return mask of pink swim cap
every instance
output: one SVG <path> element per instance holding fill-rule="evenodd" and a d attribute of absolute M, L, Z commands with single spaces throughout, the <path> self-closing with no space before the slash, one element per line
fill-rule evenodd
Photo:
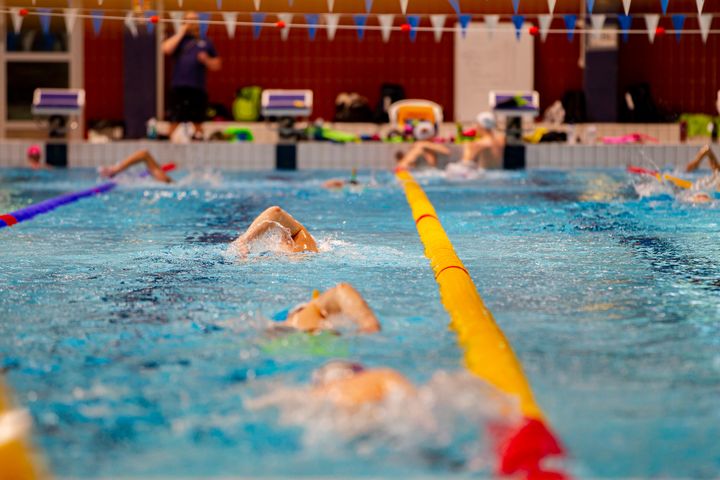
<path fill-rule="evenodd" d="M 37 157 L 41 156 L 41 150 L 39 146 L 37 145 L 31 145 L 27 150 L 27 156 L 30 157 Z"/>

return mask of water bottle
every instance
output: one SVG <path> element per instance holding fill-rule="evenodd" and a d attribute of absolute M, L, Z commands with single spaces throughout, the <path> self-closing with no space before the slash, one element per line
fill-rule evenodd
<path fill-rule="evenodd" d="M 147 121 L 147 138 L 150 139 L 157 139 L 157 122 L 155 118 L 154 117 Z"/>

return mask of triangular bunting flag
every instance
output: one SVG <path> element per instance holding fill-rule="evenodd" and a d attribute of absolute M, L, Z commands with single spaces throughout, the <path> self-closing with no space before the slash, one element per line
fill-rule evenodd
<path fill-rule="evenodd" d="M 420 15 L 407 15 L 407 21 L 411 28 L 409 35 L 411 42 L 415 42 L 417 35 L 417 28 L 420 22 Z"/>
<path fill-rule="evenodd" d="M 516 37 L 519 41 L 521 35 L 521 31 L 524 21 L 524 15 L 513 15 L 512 18 L 512 23 L 514 24 L 516 32 Z"/>
<path fill-rule="evenodd" d="M 334 8 L 334 4 L 335 0 L 327 0 L 328 9 L 331 13 L 332 12 Z"/>
<path fill-rule="evenodd" d="M 183 0 L 177 0 L 178 6 L 180 8 L 184 7 L 183 6 Z"/>
<path fill-rule="evenodd" d="M 50 15 L 51 9 L 47 8 L 39 8 L 37 9 L 42 32 L 46 35 L 50 32 L 50 22 L 51 18 Z"/>
<path fill-rule="evenodd" d="M 631 26 L 632 22 L 632 16 L 628 15 L 618 15 L 618 21 L 621 29 L 623 41 L 627 42 L 629 38 L 629 30 Z"/>
<path fill-rule="evenodd" d="M 64 20 L 67 33 L 71 35 L 73 31 L 76 21 L 78 10 L 77 8 L 67 8 L 64 12 Z"/>
<path fill-rule="evenodd" d="M 492 38 L 493 34 L 496 29 L 497 25 L 498 25 L 500 16 L 496 14 L 492 14 L 490 15 L 485 15 L 484 20 L 485 26 L 487 30 L 489 38 Z"/>
<path fill-rule="evenodd" d="M 409 0 L 400 0 L 401 12 L 404 14 L 406 14 Z"/>
<path fill-rule="evenodd" d="M 572 42 L 574 38 L 575 28 L 577 21 L 577 15 L 572 14 L 568 14 L 563 16 L 565 25 L 567 30 L 567 37 L 569 42 Z"/>
<path fill-rule="evenodd" d="M 198 12 L 199 24 L 199 30 L 200 36 L 203 40 L 207 37 L 207 33 L 209 26 L 208 22 L 210 18 L 210 14 L 206 12 Z"/>
<path fill-rule="evenodd" d="M 629 15 L 629 14 L 631 3 L 632 0 L 622 0 L 623 2 L 623 8 L 626 16 Z"/>
<path fill-rule="evenodd" d="M 367 20 L 368 15 L 364 14 L 357 14 L 353 16 L 353 20 L 357 28 L 357 32 L 358 38 L 361 42 L 364 39 L 365 27 Z"/>
<path fill-rule="evenodd" d="M 21 30 L 22 26 L 23 18 L 24 18 L 20 13 L 21 8 L 17 7 L 10 7 L 9 10 L 13 26 L 13 30 L 15 34 L 19 34 Z"/>
<path fill-rule="evenodd" d="M 183 20 L 184 15 L 184 11 L 170 11 L 169 14 L 173 27 L 175 33 L 179 32 L 181 28 Z"/>
<path fill-rule="evenodd" d="M 223 20 L 224 21 L 228 36 L 228 38 L 233 39 L 235 34 L 237 21 L 237 12 L 222 12 Z"/>
<path fill-rule="evenodd" d="M 548 9 L 550 14 L 553 14 L 554 12 L 555 7 L 556 3 L 556 0 L 548 0 Z"/>
<path fill-rule="evenodd" d="M 365 9 L 367 13 L 371 12 L 373 3 L 373 0 L 365 0 Z"/>
<path fill-rule="evenodd" d="M 546 40 L 551 23 L 553 18 L 553 14 L 543 14 L 538 16 L 538 20 L 541 40 L 543 42 Z"/>
<path fill-rule="evenodd" d="M 434 15 L 430 15 L 430 21 L 433 29 L 434 37 L 436 42 L 440 42 L 442 39 L 444 26 L 445 26 L 447 15 L 443 14 L 436 14 Z"/>
<path fill-rule="evenodd" d="M 650 43 L 654 43 L 655 38 L 660 18 L 659 14 L 644 14 L 647 32 Z"/>
<path fill-rule="evenodd" d="M 325 14 L 326 27 L 326 31 L 328 40 L 332 41 L 335 35 L 339 21 L 339 14 Z"/>
<path fill-rule="evenodd" d="M 253 0 L 254 4 L 254 7 L 257 12 L 260 8 L 261 2 L 261 0 Z"/>
<path fill-rule="evenodd" d="M 294 0 L 288 0 L 288 4 L 289 6 L 293 6 Z"/>
<path fill-rule="evenodd" d="M 304 18 L 308 26 L 308 33 L 310 41 L 314 41 L 316 36 L 317 30 L 317 26 L 319 22 L 319 14 L 305 14 Z"/>
<path fill-rule="evenodd" d="M 686 17 L 684 14 L 675 14 L 671 17 L 675 32 L 676 40 L 679 43 L 681 39 L 682 31 L 683 30 Z"/>
<path fill-rule="evenodd" d="M 515 14 L 517 14 L 518 13 L 520 0 L 512 0 L 513 9 Z"/>
<path fill-rule="evenodd" d="M 381 34 L 383 42 L 387 43 L 391 35 L 394 19 L 394 14 L 380 14 L 377 15 L 380 26 Z"/>
<path fill-rule="evenodd" d="M 256 12 L 251 14 L 251 18 L 253 25 L 253 38 L 258 39 L 260 35 L 263 25 L 262 25 L 266 17 L 266 13 L 260 13 Z"/>
<path fill-rule="evenodd" d="M 137 37 L 138 36 L 138 32 L 133 13 L 130 10 L 125 16 L 124 20 L 124 24 L 126 27 L 130 32 L 133 37 Z"/>
<path fill-rule="evenodd" d="M 92 23 L 93 29 L 95 36 L 98 36 L 101 30 L 103 19 L 103 14 L 104 14 L 102 10 L 92 10 L 91 13 Z"/>
<path fill-rule="evenodd" d="M 222 0 L 216 0 L 216 9 L 220 10 L 222 7 Z"/>
<path fill-rule="evenodd" d="M 596 39 L 600 38 L 606 19 L 606 15 L 602 14 L 593 14 L 591 16 L 592 34 L 591 32 L 592 37 Z"/>
<path fill-rule="evenodd" d="M 465 38 L 466 34 L 467 27 L 472 19 L 472 15 L 470 14 L 461 14 L 458 18 L 460 24 L 462 37 Z"/>
<path fill-rule="evenodd" d="M 586 0 L 586 4 L 587 10 L 589 14 L 592 14 L 594 7 L 594 0 Z"/>
<path fill-rule="evenodd" d="M 704 43 L 706 43 L 709 34 L 710 28 L 712 22 L 713 16 L 712 14 L 703 14 L 698 16 L 698 20 L 700 27 L 701 35 Z"/>
<path fill-rule="evenodd" d="M 146 21 L 146 28 L 148 33 L 152 35 L 154 32 L 155 28 L 155 24 L 153 24 L 150 20 L 155 14 L 156 16 L 156 12 L 151 10 L 146 10 L 144 14 Z"/>
<path fill-rule="evenodd" d="M 698 14 L 702 14 L 702 12 L 705 0 L 696 0 L 697 10 L 698 10 Z"/>
<path fill-rule="evenodd" d="M 667 13 L 669 2 L 669 0 L 660 0 L 661 4 L 661 7 L 663 15 L 666 15 Z"/>
<path fill-rule="evenodd" d="M 284 41 L 288 39 L 290 29 L 293 18 L 293 13 L 280 13 L 276 15 L 280 21 L 284 23 L 285 26 L 280 31 L 281 35 L 281 39 Z"/>
<path fill-rule="evenodd" d="M 448 1 L 454 10 L 457 15 L 460 15 L 461 13 L 459 2 L 459 0 L 448 0 Z M 512 0 L 514 1 L 516 0 Z"/>

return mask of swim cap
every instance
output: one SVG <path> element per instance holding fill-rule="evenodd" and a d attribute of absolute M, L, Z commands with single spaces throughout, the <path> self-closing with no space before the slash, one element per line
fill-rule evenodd
<path fill-rule="evenodd" d="M 27 156 L 30 157 L 40 157 L 41 155 L 41 150 L 39 146 L 37 145 L 31 145 L 27 150 Z"/>
<path fill-rule="evenodd" d="M 435 126 L 430 122 L 426 121 L 422 121 L 417 123 L 413 130 L 413 135 L 416 140 L 429 140 L 435 136 Z"/>
<path fill-rule="evenodd" d="M 487 130 L 493 130 L 496 126 L 496 122 L 493 114 L 489 112 L 482 112 L 476 116 L 476 122 L 481 126 Z"/>
<path fill-rule="evenodd" d="M 336 360 L 328 363 L 313 372 L 312 377 L 312 383 L 316 386 L 324 386 L 331 382 L 349 378 L 360 372 L 364 371 L 364 367 L 360 363 L 342 360 Z"/>

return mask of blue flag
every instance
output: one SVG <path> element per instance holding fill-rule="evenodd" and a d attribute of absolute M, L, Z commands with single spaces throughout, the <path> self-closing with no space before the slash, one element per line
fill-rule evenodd
<path fill-rule="evenodd" d="M 512 0 L 513 8 L 515 14 L 517 14 L 518 13 L 520 0 Z"/>
<path fill-rule="evenodd" d="M 357 14 L 352 16 L 355 24 L 358 28 L 357 29 L 358 38 L 362 41 L 364 37 L 365 27 L 368 15 L 364 14 Z"/>
<path fill-rule="evenodd" d="M 459 14 L 460 16 L 461 12 L 458 0 L 448 0 L 448 1 L 458 16 Z"/>
<path fill-rule="evenodd" d="M 618 15 L 618 20 L 622 33 L 623 42 L 627 42 L 629 38 L 629 34 L 628 31 L 631 27 L 632 21 L 632 15 L 624 15 L 620 14 L 622 15 Z"/>
<path fill-rule="evenodd" d="M 210 18 L 210 14 L 205 12 L 202 12 L 198 14 L 198 15 L 200 23 L 199 27 L 200 33 L 201 38 L 205 39 L 206 38 L 209 25 L 207 22 Z"/>
<path fill-rule="evenodd" d="M 261 32 L 262 26 L 266 17 L 266 13 L 260 13 L 256 12 L 251 14 L 251 17 L 253 25 L 253 38 L 255 39 L 259 38 Z"/>
<path fill-rule="evenodd" d="M 574 37 L 575 28 L 577 20 L 577 15 L 572 14 L 564 15 L 564 20 L 567 31 L 568 42 L 572 42 Z"/>
<path fill-rule="evenodd" d="M 156 11 L 146 11 L 145 13 L 145 17 L 147 20 L 146 27 L 149 34 L 153 34 L 155 26 L 150 20 L 152 16 L 156 15 Z"/>
<path fill-rule="evenodd" d="M 512 23 L 514 24 L 516 32 L 516 37 L 519 41 L 521 35 L 521 31 L 524 21 L 524 15 L 513 15 L 512 18 Z"/>
<path fill-rule="evenodd" d="M 663 15 L 667 14 L 668 4 L 669 6 L 669 0 L 661 0 L 661 6 Z"/>
<path fill-rule="evenodd" d="M 420 15 L 407 15 L 407 21 L 411 28 L 409 35 L 411 42 L 415 42 L 417 35 L 417 28 L 420 22 Z"/>
<path fill-rule="evenodd" d="M 39 15 L 39 19 L 41 26 L 42 31 L 45 35 L 49 34 L 50 28 L 50 21 L 51 19 L 50 15 L 51 9 L 47 8 L 38 8 Z"/>
<path fill-rule="evenodd" d="M 587 1 L 586 5 L 587 7 L 588 13 L 592 13 L 594 8 L 594 0 L 585 0 Z"/>
<path fill-rule="evenodd" d="M 365 0 L 365 6 L 366 12 L 370 12 L 372 10 L 373 0 Z"/>
<path fill-rule="evenodd" d="M 459 21 L 461 28 L 461 34 L 464 39 L 466 35 L 466 30 L 468 25 L 472 18 L 472 14 L 463 14 L 459 15 Z"/>
<path fill-rule="evenodd" d="M 312 42 L 315 39 L 317 30 L 317 25 L 319 21 L 319 14 L 306 14 L 305 17 L 306 22 L 309 26 L 308 31 L 309 37 Z"/>
<path fill-rule="evenodd" d="M 101 30 L 103 19 L 103 10 L 92 10 L 91 13 L 92 23 L 93 29 L 95 36 L 98 36 Z"/>
<path fill-rule="evenodd" d="M 673 14 L 672 17 L 672 21 L 675 32 L 676 40 L 679 43 L 681 39 L 682 29 L 683 31 L 686 16 L 682 14 Z"/>

